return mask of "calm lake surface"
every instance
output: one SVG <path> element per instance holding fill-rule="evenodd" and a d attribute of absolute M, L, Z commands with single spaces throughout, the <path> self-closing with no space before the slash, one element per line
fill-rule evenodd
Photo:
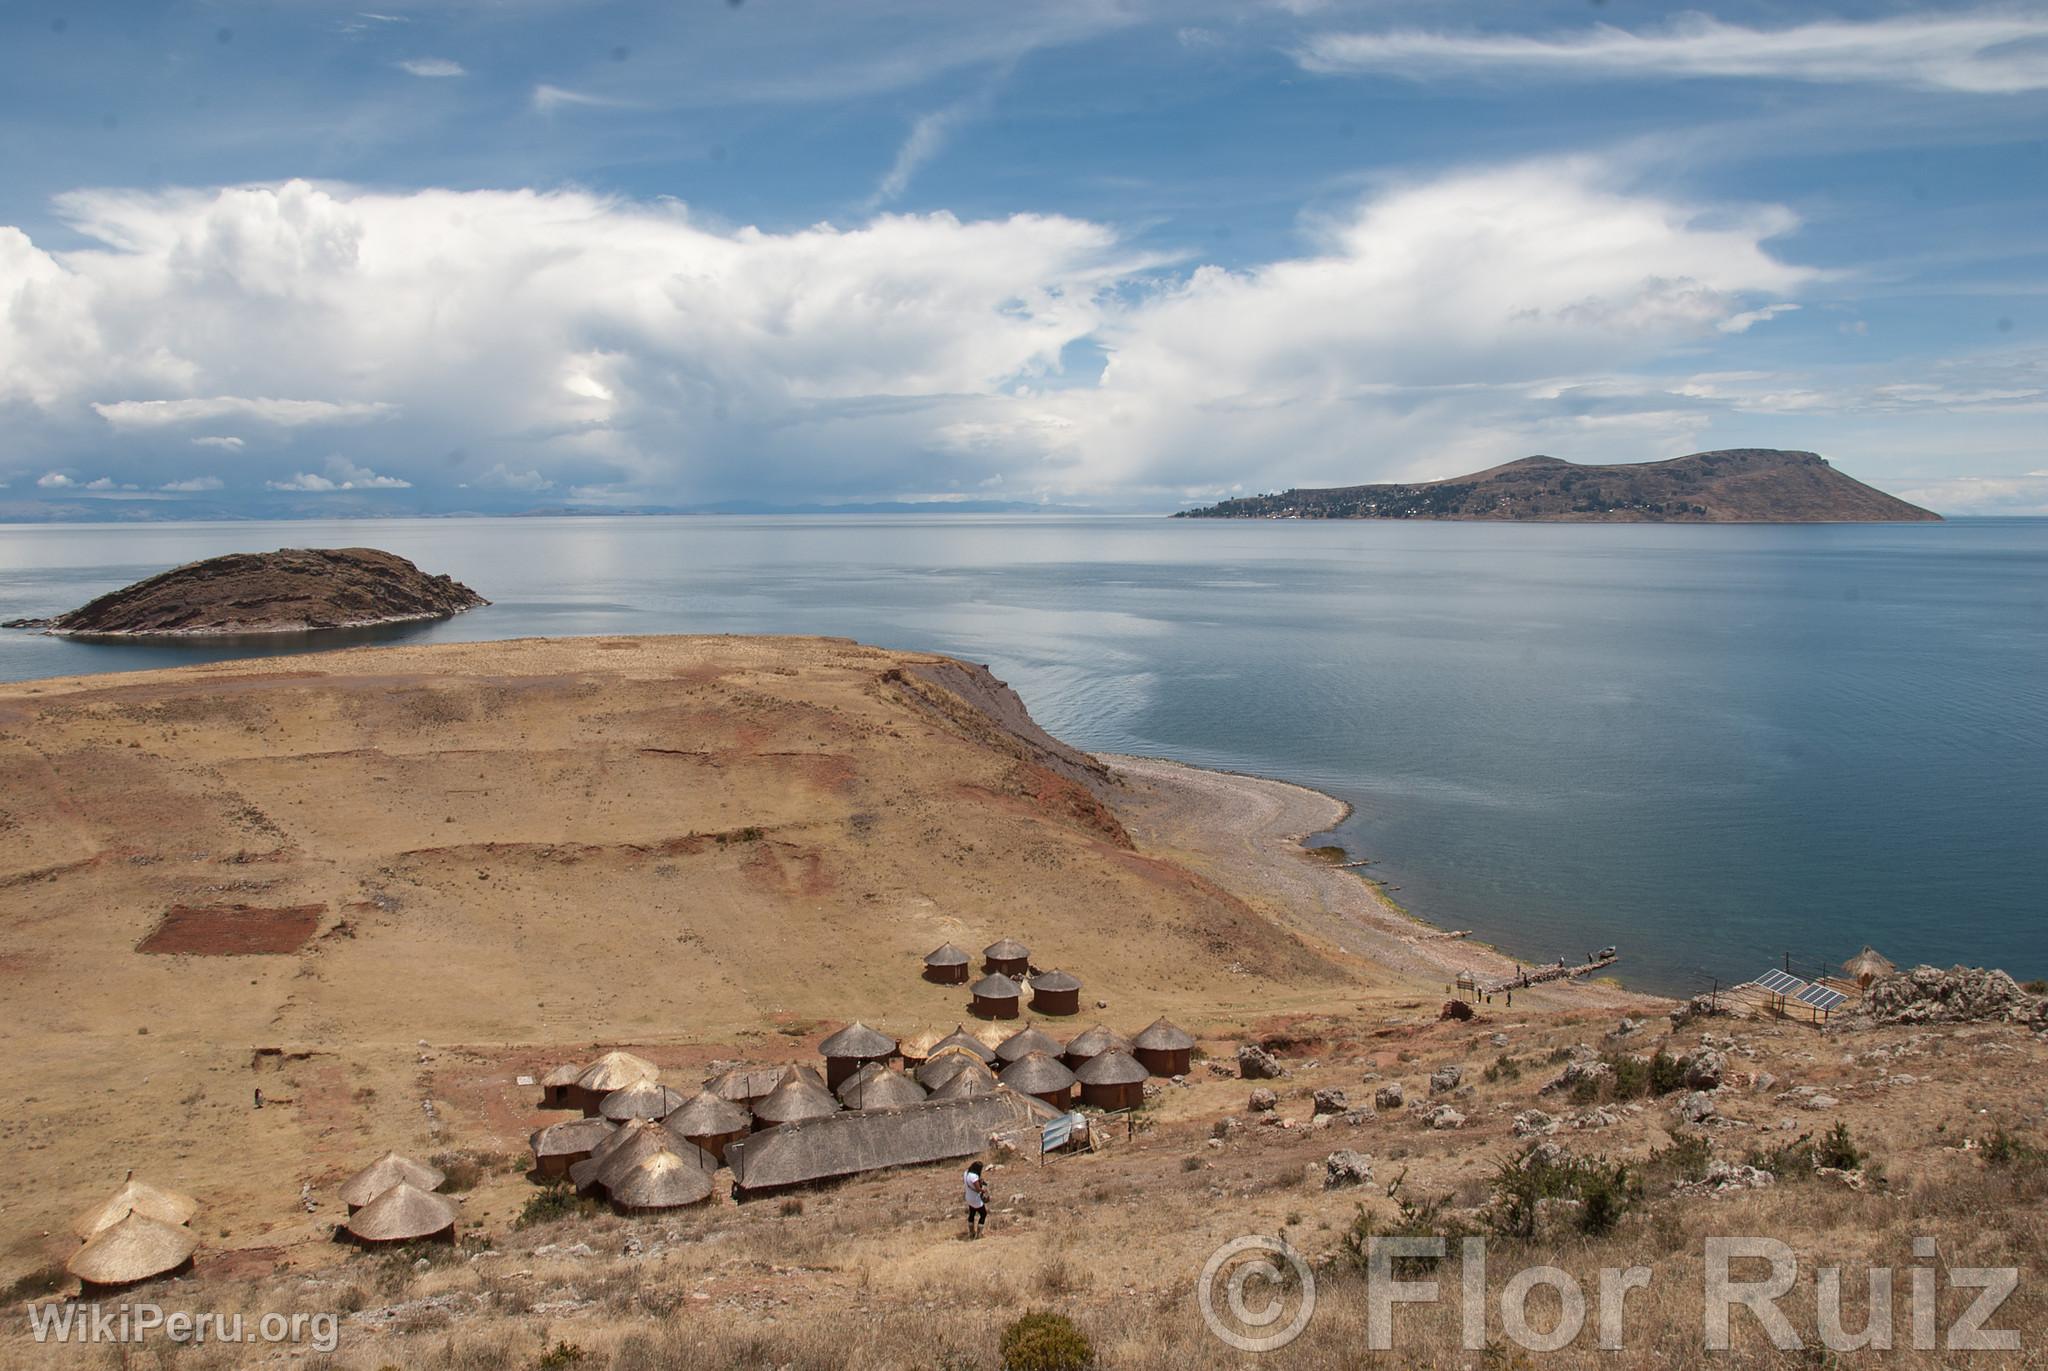
<path fill-rule="evenodd" d="M 386 548 L 472 584 L 493 607 L 395 637 L 423 641 L 604 633 L 829 633 L 982 660 L 1015 686 L 1044 725 L 1074 743 L 1286 778 L 1331 792 L 1357 808 L 1337 836 L 1419 913 L 1540 961 L 1617 943 L 1627 981 L 1671 993 L 1754 975 L 1790 953 L 1796 969 L 1841 961 L 1869 941 L 1897 960 L 2001 965 L 2024 977 L 2048 974 L 2048 520 L 1970 520 L 1932 525 L 1779 528 L 1247 522 L 922 516 L 818 518 L 605 518 L 0 528 L 0 619 L 57 612 L 168 566 L 227 551 L 356 544 Z M 283 647 L 102 645 L 0 633 L 0 679 L 119 670 L 240 656 Z"/>

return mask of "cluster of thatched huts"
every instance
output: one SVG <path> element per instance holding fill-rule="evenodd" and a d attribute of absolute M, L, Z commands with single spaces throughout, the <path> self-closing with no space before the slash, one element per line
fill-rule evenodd
<path fill-rule="evenodd" d="M 132 1174 L 110 1199 L 75 1219 L 74 1232 L 84 1243 L 66 1264 L 66 1271 L 80 1280 L 83 1296 L 124 1288 L 162 1276 L 178 1274 L 189 1269 L 198 1241 L 188 1223 L 199 1208 L 197 1200 L 134 1179 Z"/>
<path fill-rule="evenodd" d="M 445 1181 L 445 1173 L 438 1168 L 394 1152 L 388 1152 L 344 1182 L 339 1192 L 350 1213 L 337 1236 L 368 1248 L 410 1243 L 454 1241 L 457 1215 L 454 1205 L 436 1192 Z"/>
<path fill-rule="evenodd" d="M 530 1141 L 537 1180 L 567 1180 L 585 1195 L 603 1195 L 623 1212 L 647 1212 L 708 1199 L 712 1176 L 722 1165 L 731 1168 L 736 1196 L 890 1166 L 974 1155 L 996 1131 L 1042 1123 L 1079 1104 L 1123 1110 L 1141 1103 L 1147 1076 L 1185 1073 L 1194 1039 L 1162 1019 L 1131 1040 L 1100 1025 L 1063 1043 L 1033 1024 L 1008 1033 L 988 1026 L 921 1033 L 900 1041 L 857 1021 L 826 1037 L 818 1048 L 825 1067 L 735 1068 L 714 1076 L 688 1097 L 662 1083 L 658 1066 L 625 1052 L 610 1052 L 584 1067 L 560 1067 L 543 1077 L 543 1107 L 580 1109 L 584 1115 L 536 1130 Z"/>
<path fill-rule="evenodd" d="M 983 948 L 982 976 L 969 987 L 971 1013 L 988 1020 L 1017 1019 L 1028 992 L 1033 1013 L 1065 1017 L 1079 1012 L 1082 983 L 1078 977 L 1058 969 L 1033 971 L 1028 948 L 1007 936 Z M 924 979 L 940 984 L 967 984 L 972 975 L 972 958 L 963 950 L 948 941 L 923 957 Z"/>

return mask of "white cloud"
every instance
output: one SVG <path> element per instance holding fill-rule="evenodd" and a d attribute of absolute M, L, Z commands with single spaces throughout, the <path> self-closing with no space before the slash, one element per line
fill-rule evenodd
<path fill-rule="evenodd" d="M 1743 333 L 1756 324 L 1767 321 L 1781 314 L 1798 310 L 1800 306 L 1790 303 L 1776 303 L 1729 316 L 1717 325 L 1720 332 L 1727 333 Z"/>
<path fill-rule="evenodd" d="M 1496 70 L 1582 78 L 1605 77 L 1655 79 L 1733 77 L 1841 84 L 1874 84 L 1985 94 L 2048 90 L 2048 14 L 1989 9 L 1974 12 L 1899 16 L 1866 21 L 1828 19 L 1769 31 L 1723 22 L 1704 15 L 1687 15 L 1660 29 L 1635 32 L 1607 25 L 1548 36 L 1410 30 L 1325 34 L 1314 38 L 1295 56 L 1306 69 L 1323 72 L 1375 71 L 1414 76 Z"/>
<path fill-rule="evenodd" d="M 944 110 L 929 112 L 915 119 L 910 132 L 900 147 L 891 166 L 879 183 L 870 202 L 870 207 L 893 201 L 902 195 L 917 172 L 942 150 L 955 128 L 964 116 L 965 106 L 956 106 Z"/>
<path fill-rule="evenodd" d="M 319 400 L 255 398 L 217 396 L 208 398 L 157 400 L 131 400 L 92 404 L 93 410 L 117 429 L 150 429 L 223 418 L 246 418 L 285 427 L 358 421 L 389 416 L 395 407 L 381 402 L 338 402 Z"/>
<path fill-rule="evenodd" d="M 467 75 L 466 70 L 458 61 L 442 58 L 416 58 L 400 60 L 396 65 L 413 76 L 424 78 L 452 78 Z"/>
<path fill-rule="evenodd" d="M 224 435 L 207 435 L 191 438 L 191 445 L 233 451 L 241 450 L 245 445 L 244 440 L 238 436 Z"/>
<path fill-rule="evenodd" d="M 512 471 L 502 462 L 496 464 L 482 475 L 475 484 L 483 487 L 524 492 L 538 492 L 552 488 L 553 483 L 536 470 Z"/>
<path fill-rule="evenodd" d="M 78 484 L 71 476 L 55 471 L 49 471 L 37 480 L 37 485 L 42 488 L 49 489 L 62 489 L 74 487 Z"/>
<path fill-rule="evenodd" d="M 542 113 L 552 113 L 564 107 L 629 108 L 628 102 L 613 98 L 600 96 L 543 83 L 534 87 L 531 97 L 532 108 Z"/>
<path fill-rule="evenodd" d="M 337 456 L 329 459 L 326 465 L 327 476 L 301 471 L 284 480 L 266 482 L 271 490 L 311 493 L 381 489 L 409 489 L 413 483 L 397 477 L 382 475 Z"/>
<path fill-rule="evenodd" d="M 217 491 L 223 489 L 223 482 L 217 477 L 209 475 L 172 481 L 161 486 L 162 491 L 177 493 L 195 493 Z"/>

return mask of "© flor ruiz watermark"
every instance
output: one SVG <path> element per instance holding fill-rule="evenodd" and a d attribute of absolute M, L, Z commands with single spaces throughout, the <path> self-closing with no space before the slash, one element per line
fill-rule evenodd
<path fill-rule="evenodd" d="M 260 1316 L 172 1310 L 150 1303 L 127 1304 L 63 1303 L 28 1307 L 31 1338 L 38 1344 L 142 1344 L 158 1338 L 179 1344 L 300 1344 L 321 1355 L 337 1351 L 339 1344 L 339 1316 L 334 1313 L 267 1313 Z"/>
<path fill-rule="evenodd" d="M 1529 1352 L 1552 1353 L 1588 1340 L 1601 1351 L 1627 1347 L 1628 1296 L 1653 1284 L 1649 1266 L 1600 1269 L 1592 1299 L 1578 1278 L 1557 1266 L 1539 1265 L 1518 1269 L 1489 1301 L 1485 1238 L 1469 1236 L 1458 1245 L 1456 1282 L 1463 1348 L 1483 1351 L 1495 1322 L 1508 1340 Z M 1268 1352 L 1287 1346 L 1306 1330 L 1316 1312 L 1316 1275 L 1307 1260 L 1281 1238 L 1250 1235 L 1233 1239 L 1212 1253 L 1198 1277 L 1196 1295 L 1204 1320 L 1217 1338 L 1245 1352 Z M 1794 1251 L 1780 1240 L 1758 1237 L 1708 1237 L 1704 1249 L 1701 1346 L 1706 1351 L 1729 1351 L 1738 1321 L 1749 1318 L 1779 1350 L 1800 1351 L 1808 1345 L 1782 1308 L 1798 1281 L 1800 1267 Z M 1917 1264 L 1906 1269 L 1906 1345 L 1916 1350 L 2015 1351 L 2022 1347 L 2018 1332 L 1991 1327 L 1991 1321 L 2019 1284 L 2018 1268 L 1952 1268 L 1939 1263 L 1934 1239 L 1921 1237 L 1912 1244 Z M 1453 1255 L 1442 1237 L 1372 1237 L 1367 1246 L 1367 1349 L 1395 1349 L 1399 1306 L 1442 1303 L 1446 1280 L 1398 1278 L 1395 1265 L 1446 1261 Z M 1845 1326 L 1842 1267 L 1821 1265 L 1814 1270 L 1814 1311 L 1820 1344 L 1830 1351 L 1891 1350 L 1901 1332 L 1895 1318 L 1895 1270 L 1868 1267 L 1860 1327 Z M 1945 1328 L 1939 1321 L 1938 1296 L 1942 1285 L 1978 1294 Z M 1538 1287 L 1548 1287 L 1543 1327 L 1538 1327 L 1529 1304 Z"/>

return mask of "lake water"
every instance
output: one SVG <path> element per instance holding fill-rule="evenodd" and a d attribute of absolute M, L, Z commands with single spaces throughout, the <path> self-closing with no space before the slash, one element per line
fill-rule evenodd
<path fill-rule="evenodd" d="M 1085 748 L 1152 754 L 1294 780 L 1332 792 L 1357 808 L 1338 836 L 1420 913 L 1538 960 L 1619 944 L 1625 980 L 1673 993 L 1753 975 L 1791 955 L 1796 970 L 1841 961 L 1869 941 L 1897 960 L 2003 965 L 2023 977 L 2048 974 L 2048 521 L 1977 520 L 1928 525 L 1781 528 L 1248 522 L 915 516 L 892 518 L 602 518 L 0 528 L 0 619 L 60 611 L 167 566 L 226 551 L 309 545 L 385 547 L 471 584 L 494 606 L 402 635 L 409 641 L 603 633 L 780 632 L 837 634 L 989 662 L 1053 732 Z M 0 633 L 0 677 L 18 679 L 247 655 L 248 647 L 101 645 Z"/>

